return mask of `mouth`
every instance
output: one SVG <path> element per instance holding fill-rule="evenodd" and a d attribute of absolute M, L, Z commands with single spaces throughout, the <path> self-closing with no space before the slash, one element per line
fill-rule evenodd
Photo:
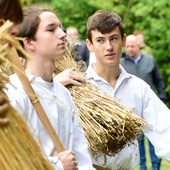
<path fill-rule="evenodd" d="M 105 55 L 106 59 L 111 60 L 115 58 L 116 54 L 114 53 L 109 53 Z"/>
<path fill-rule="evenodd" d="M 65 46 L 65 42 L 61 42 L 63 43 L 59 43 L 58 46 Z"/>
<path fill-rule="evenodd" d="M 104 56 L 115 56 L 115 53 L 109 53 Z"/>

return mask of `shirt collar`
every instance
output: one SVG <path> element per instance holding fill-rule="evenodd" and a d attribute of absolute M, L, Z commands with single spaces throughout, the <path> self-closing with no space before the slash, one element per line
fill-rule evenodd
<path fill-rule="evenodd" d="M 137 58 L 135 59 L 132 57 L 127 55 L 126 57 L 130 59 L 131 60 L 136 64 L 141 60 L 142 56 L 140 52 L 139 53 L 139 54 Z"/>
<path fill-rule="evenodd" d="M 92 67 L 93 64 L 91 64 L 90 66 L 89 64 L 87 71 L 87 76 L 86 74 L 87 79 L 89 79 L 93 78 L 95 81 L 99 80 L 106 81 L 99 76 L 97 74 Z M 119 65 L 121 72 L 119 76 L 118 80 L 121 79 L 122 79 L 122 80 L 126 78 L 130 78 L 131 76 L 131 74 L 127 73 L 124 68 L 120 65 Z"/>

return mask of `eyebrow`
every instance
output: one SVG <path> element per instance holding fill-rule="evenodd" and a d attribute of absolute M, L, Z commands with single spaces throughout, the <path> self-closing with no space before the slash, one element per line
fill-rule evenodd
<path fill-rule="evenodd" d="M 48 24 L 44 27 L 48 27 L 55 26 L 62 27 L 62 24 L 60 23 L 52 23 Z"/>
<path fill-rule="evenodd" d="M 114 34 L 109 36 L 109 38 L 112 37 L 118 36 L 120 35 L 116 33 Z M 106 37 L 100 36 L 99 36 L 94 39 L 104 38 Z"/>

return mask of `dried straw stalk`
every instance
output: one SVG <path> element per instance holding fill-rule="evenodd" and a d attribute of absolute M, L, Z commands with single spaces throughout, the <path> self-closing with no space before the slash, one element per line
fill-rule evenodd
<path fill-rule="evenodd" d="M 134 139 L 137 139 L 142 132 L 141 128 L 146 125 L 145 121 L 134 113 L 134 112 L 118 102 L 100 90 L 89 82 L 84 86 L 67 86 L 72 96 L 78 111 L 79 115 L 79 119 L 80 123 L 84 129 L 85 135 L 88 141 L 90 151 L 95 158 L 97 152 L 106 155 L 114 155 L 124 148 L 128 143 L 132 143 Z M 77 64 L 72 56 L 74 53 L 74 47 L 69 42 L 66 46 L 66 51 L 65 55 L 60 58 L 56 60 L 56 74 L 61 72 L 69 68 L 76 68 L 80 75 L 84 73 L 81 70 L 80 65 Z"/>
<path fill-rule="evenodd" d="M 41 151 L 39 146 L 34 139 L 26 124 L 23 120 L 14 109 L 10 106 L 7 113 L 7 117 L 10 119 L 10 123 L 6 126 L 0 128 L 0 139 L 1 137 L 0 144 L 0 169 L 3 170 L 53 170 L 52 166 L 46 159 L 43 155 Z M 10 53 L 10 46 L 14 46 L 21 52 L 28 57 L 27 55 L 20 45 L 16 38 L 8 34 L 8 30 L 12 25 L 12 23 L 8 21 L 2 25 L 0 28 L 0 70 L 1 74 L 0 85 L 0 95 L 5 96 L 8 103 L 9 102 L 6 96 L 2 91 L 5 85 L 8 81 L 8 76 L 13 73 L 13 68 L 17 70 L 17 66 L 12 63 L 6 58 Z"/>
<path fill-rule="evenodd" d="M 14 109 L 10 106 L 10 107 L 7 112 L 7 116 L 10 120 L 10 122 L 7 126 L 0 127 L 0 169 L 3 170 L 53 170 L 53 168 L 50 162 L 44 157 L 42 152 L 41 151 L 40 147 L 35 140 L 34 140 L 32 135 L 26 124 L 23 120 Z M 5 95 L 1 90 L 0 93 L 1 97 L 2 95 L 6 97 L 7 101 L 8 101 L 7 97 Z"/>

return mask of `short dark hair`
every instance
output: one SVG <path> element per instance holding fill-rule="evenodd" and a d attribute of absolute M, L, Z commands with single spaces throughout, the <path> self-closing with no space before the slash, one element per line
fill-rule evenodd
<path fill-rule="evenodd" d="M 23 8 L 24 18 L 23 22 L 22 23 L 18 25 L 19 31 L 19 32 L 18 36 L 21 37 L 27 37 L 27 38 L 35 40 L 35 35 L 37 31 L 38 27 L 40 23 L 40 19 L 39 16 L 42 12 L 47 11 L 49 11 L 55 14 L 54 10 L 50 7 L 45 5 L 39 4 L 35 4 L 37 5 L 33 5 L 28 7 Z"/>
<path fill-rule="evenodd" d="M 87 27 L 87 35 L 88 39 L 92 42 L 92 38 L 91 31 L 93 30 L 97 30 L 101 32 L 103 34 L 111 32 L 116 26 L 118 26 L 120 30 L 122 39 L 123 39 L 124 35 L 124 29 L 121 18 L 115 13 L 111 11 L 108 11 L 100 10 L 96 12 L 93 15 L 88 18 Z"/>
<path fill-rule="evenodd" d="M 9 20 L 17 24 L 22 22 L 23 18 L 23 14 L 21 5 L 20 0 L 0 0 L 0 19 Z"/>
<path fill-rule="evenodd" d="M 24 38 L 26 37 L 27 38 L 32 40 L 36 40 L 36 38 L 35 36 L 39 26 L 41 19 L 40 21 L 39 15 L 43 12 L 47 11 L 51 12 L 55 14 L 55 11 L 49 6 L 48 6 L 41 4 L 35 4 L 28 7 L 23 8 L 24 18 L 22 23 L 18 25 L 19 32 L 17 36 Z M 24 48 L 24 45 L 22 39 L 20 42 L 23 48 Z M 20 57 L 26 58 L 24 56 L 19 52 Z"/>

